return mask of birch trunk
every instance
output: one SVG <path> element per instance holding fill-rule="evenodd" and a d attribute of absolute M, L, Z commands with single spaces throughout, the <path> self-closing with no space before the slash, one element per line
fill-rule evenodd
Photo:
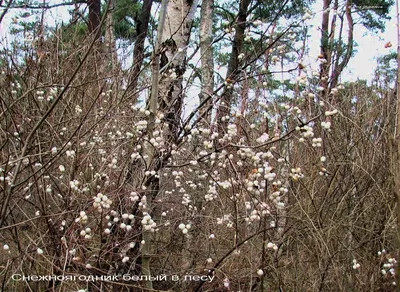
<path fill-rule="evenodd" d="M 189 41 L 191 27 L 197 5 L 197 0 L 170 0 L 168 4 L 165 23 L 162 33 L 160 50 L 161 56 L 160 68 L 161 74 L 159 86 L 158 102 L 159 110 L 164 116 L 168 129 L 163 130 L 165 142 L 176 142 L 179 130 L 184 96 L 183 87 L 183 75 L 186 69 L 186 52 Z"/>
<path fill-rule="evenodd" d="M 163 114 L 169 129 L 161 132 L 164 140 L 163 147 L 168 147 L 168 142 L 174 142 L 177 136 L 183 99 L 183 75 L 185 71 L 186 61 L 186 48 L 188 44 L 190 35 L 190 30 L 193 19 L 197 1 L 185 0 L 163 0 L 160 15 L 158 34 L 155 51 L 152 62 L 152 90 L 148 106 L 150 113 L 147 141 L 151 141 L 153 137 L 153 132 L 155 129 L 155 117 Z M 150 262 L 151 252 L 151 233 L 144 230 L 143 235 L 144 244 L 142 246 L 142 275 L 146 276 L 145 287 L 152 290 Z M 150 142 L 146 142 L 144 149 L 146 161 L 147 170 L 162 171 L 162 166 L 156 162 L 160 159 L 159 150 L 154 147 Z M 158 194 L 160 187 L 159 179 L 155 175 L 148 178 L 145 183 L 146 189 L 150 191 L 147 201 L 147 210 L 151 211 L 151 203 Z"/>

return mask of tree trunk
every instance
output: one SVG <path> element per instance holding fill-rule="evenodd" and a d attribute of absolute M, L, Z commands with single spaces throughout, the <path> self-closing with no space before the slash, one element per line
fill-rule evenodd
<path fill-rule="evenodd" d="M 329 7 L 330 9 L 331 0 L 323 0 L 323 12 L 321 28 L 320 53 L 320 57 L 324 60 L 320 68 L 320 73 L 321 85 L 324 89 L 322 96 L 328 95 L 329 74 L 330 66 L 330 57 L 329 50 L 330 52 L 329 43 L 330 39 L 329 32 L 329 20 L 330 12 Z"/>
<path fill-rule="evenodd" d="M 352 2 L 351 0 L 347 0 L 346 5 L 346 9 L 345 13 L 348 27 L 347 44 L 347 46 L 345 54 L 342 61 L 336 66 L 334 68 L 331 80 L 331 88 L 336 87 L 337 84 L 341 73 L 347 65 L 350 59 L 353 52 L 354 30 L 354 23 L 353 18 L 351 12 Z M 341 56 L 337 56 L 338 59 Z"/>
<path fill-rule="evenodd" d="M 234 38 L 232 46 L 232 50 L 228 67 L 227 76 L 226 80 L 227 84 L 223 93 L 222 94 L 217 114 L 218 128 L 219 137 L 222 137 L 228 122 L 222 120 L 223 117 L 229 115 L 232 104 L 233 90 L 233 85 L 235 81 L 239 75 L 239 56 L 243 48 L 244 34 L 246 26 L 246 21 L 248 12 L 248 8 L 250 4 L 251 0 L 241 0 L 235 28 L 236 32 Z"/>
<path fill-rule="evenodd" d="M 213 15 L 213 10 L 214 0 L 203 0 L 201 8 L 200 40 L 201 66 L 202 78 L 201 83 L 202 81 L 200 96 L 199 95 L 201 105 L 207 97 L 213 93 L 214 87 L 214 65 L 213 58 L 212 37 Z M 212 99 L 208 99 L 210 100 L 206 103 L 200 111 L 200 116 L 202 116 L 205 123 L 209 124 L 211 123 L 212 103 Z"/>
<path fill-rule="evenodd" d="M 159 151 L 148 141 L 152 140 L 155 127 L 155 117 L 162 113 L 165 117 L 168 128 L 161 131 L 164 142 L 164 146 L 170 146 L 169 142 L 173 142 L 177 137 L 178 128 L 180 119 L 181 108 L 183 101 L 182 85 L 186 64 L 186 48 L 188 44 L 190 35 L 190 30 L 197 4 L 197 1 L 185 0 L 186 1 L 174 0 L 163 0 L 160 15 L 158 34 L 155 51 L 152 62 L 153 69 L 152 76 L 152 90 L 148 106 L 150 113 L 147 132 L 148 134 L 144 149 L 144 154 L 147 170 L 154 170 L 156 173 L 162 170 L 162 164 Z M 150 259 L 152 246 L 151 241 L 151 233 L 148 231 L 143 231 L 143 237 L 144 243 L 141 251 L 142 275 L 150 279 L 151 275 Z M 150 194 L 147 197 L 147 210 L 151 211 L 151 205 L 160 190 L 160 182 L 157 176 L 153 175 L 146 180 L 145 185 Z M 145 284 L 146 289 L 152 289 L 152 282 L 146 279 Z"/>
<path fill-rule="evenodd" d="M 144 57 L 144 46 L 145 40 L 147 36 L 148 31 L 148 27 L 151 14 L 151 9 L 153 0 L 144 0 L 140 15 L 136 25 L 137 38 L 135 44 L 133 55 L 133 64 L 130 75 L 129 86 L 128 88 L 132 91 L 135 91 L 137 86 L 138 81 L 141 68 L 143 63 Z M 134 103 L 137 100 L 138 94 L 135 94 L 133 97 Z"/>
<path fill-rule="evenodd" d="M 89 23 L 88 25 L 89 33 L 94 35 L 96 39 L 99 39 L 101 35 L 100 23 L 101 19 L 101 1 L 99 0 L 88 0 L 87 2 L 89 9 Z"/>
<path fill-rule="evenodd" d="M 321 28 L 321 57 L 326 60 L 321 65 L 320 69 L 321 77 L 321 85 L 324 89 L 321 96 L 327 98 L 331 88 L 336 87 L 341 74 L 348 63 L 351 57 L 353 50 L 353 38 L 354 40 L 353 31 L 353 18 L 351 12 L 352 0 L 346 0 L 345 13 L 348 27 L 347 46 L 343 53 L 339 54 L 338 50 L 336 50 L 336 54 L 333 66 L 332 63 L 332 56 L 334 48 L 336 24 L 337 20 L 337 14 L 333 15 L 330 27 L 329 26 L 329 19 L 330 13 L 329 11 L 331 0 L 324 0 L 324 10 Z M 337 11 L 339 8 L 338 0 L 335 0 L 332 10 Z M 341 26 L 339 34 L 339 38 L 341 40 L 342 28 Z M 335 103 L 334 99 L 329 101 Z M 343 26 L 343 19 L 341 19 L 342 23 Z"/>
<path fill-rule="evenodd" d="M 110 0 L 110 7 L 106 17 L 106 23 L 105 40 L 104 40 L 106 51 L 106 55 L 109 62 L 107 65 L 109 69 L 111 69 L 112 74 L 115 74 L 118 67 L 118 62 L 116 42 L 115 34 L 114 29 L 115 31 L 113 12 L 115 8 L 116 0 Z"/>
<path fill-rule="evenodd" d="M 165 24 L 163 29 L 160 49 L 161 59 L 160 65 L 161 75 L 159 86 L 158 102 L 159 110 L 164 116 L 169 129 L 164 132 L 164 138 L 165 142 L 176 142 L 179 131 L 184 94 L 182 85 L 183 81 L 183 75 L 186 69 L 186 49 L 189 43 L 190 31 L 196 7 L 197 7 L 197 0 L 170 0 L 168 4 Z"/>
<path fill-rule="evenodd" d="M 157 115 L 158 108 L 157 103 L 159 88 L 159 67 L 160 61 L 159 50 L 159 46 L 161 42 L 164 28 L 167 11 L 168 0 L 162 0 L 157 35 L 157 39 L 155 47 L 155 52 L 152 58 L 152 89 L 150 98 L 148 102 L 148 106 L 150 113 L 148 126 L 148 138 L 145 143 L 144 152 L 144 157 L 146 157 L 145 164 L 148 169 L 156 169 L 154 162 L 158 154 L 151 143 L 147 142 L 152 139 L 155 126 L 155 119 Z M 153 289 L 152 283 L 149 279 L 151 275 L 150 263 L 151 249 L 151 236 L 150 231 L 145 231 L 144 229 L 142 237 L 145 243 L 142 246 L 141 262 L 142 274 L 146 276 L 145 287 L 148 289 Z M 151 190 L 151 197 L 148 201 L 148 210 L 151 210 L 150 204 L 151 204 L 153 198 L 157 196 L 159 188 L 159 180 L 154 176 L 155 180 L 146 180 L 145 186 Z"/>

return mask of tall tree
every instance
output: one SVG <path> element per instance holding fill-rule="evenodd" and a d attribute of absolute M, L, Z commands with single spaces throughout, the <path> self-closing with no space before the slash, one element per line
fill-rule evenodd
<path fill-rule="evenodd" d="M 133 66 L 130 73 L 129 88 L 134 91 L 136 90 L 141 68 L 143 63 L 144 57 L 144 48 L 145 40 L 147 36 L 151 11 L 153 0 L 144 0 L 139 17 L 136 23 L 136 34 L 137 36 L 134 49 L 133 56 Z M 137 98 L 137 94 L 133 98 L 135 101 Z"/>
<path fill-rule="evenodd" d="M 159 131 L 164 140 L 161 145 L 168 148 L 163 150 L 171 153 L 172 149 L 172 144 L 177 142 L 184 95 L 183 90 L 183 76 L 186 66 L 186 49 L 188 45 L 190 36 L 190 31 L 198 1 L 186 0 L 182 2 L 178 0 L 163 0 L 160 13 L 160 17 L 155 54 L 153 58 L 152 90 L 148 105 L 150 116 L 148 131 L 148 141 L 154 140 L 153 134 L 155 130 Z M 163 164 L 161 151 L 149 142 L 146 142 L 145 152 L 144 156 L 148 171 L 156 173 L 161 170 Z M 142 274 L 150 277 L 151 234 L 146 230 L 143 234 L 144 244 L 142 248 Z M 160 189 L 160 182 L 158 176 L 154 174 L 149 177 L 144 184 L 149 192 L 149 198 L 147 201 L 149 211 L 152 202 L 156 197 Z M 167 128 L 161 129 L 155 129 L 155 119 L 162 116 L 166 119 Z M 152 284 L 150 280 L 145 281 L 147 289 L 152 289 Z"/>
<path fill-rule="evenodd" d="M 337 86 L 341 74 L 353 55 L 354 45 L 354 16 L 359 15 L 361 24 L 369 30 L 384 30 L 384 20 L 388 19 L 389 9 L 393 4 L 393 0 L 346 0 L 344 6 L 340 6 L 339 0 L 323 0 L 323 12 L 321 25 L 320 54 L 319 58 L 321 59 L 320 73 L 321 85 L 324 89 L 322 93 L 326 98 L 331 89 Z M 342 29 L 347 25 L 347 30 Z M 343 35 L 347 32 L 347 38 Z"/>
<path fill-rule="evenodd" d="M 110 67 L 112 72 L 114 73 L 117 68 L 118 64 L 118 60 L 116 42 L 115 30 L 114 21 L 114 12 L 116 5 L 116 0 L 110 0 L 110 7 L 106 17 L 106 27 L 105 36 L 104 40 L 107 54 L 107 58 L 109 61 L 108 67 Z"/>
<path fill-rule="evenodd" d="M 330 10 L 331 0 L 323 0 L 323 9 L 321 29 L 321 33 L 320 58 L 324 60 L 321 65 L 321 83 L 325 91 L 327 91 L 328 85 L 328 77 L 330 65 L 329 60 L 330 60 L 329 39 L 329 22 Z M 335 0 L 337 5 L 338 1 Z"/>
<path fill-rule="evenodd" d="M 87 0 L 87 2 L 89 9 L 89 21 L 88 25 L 89 33 L 94 35 L 96 39 L 99 39 L 101 35 L 100 23 L 101 19 L 101 1 L 99 0 Z"/>
<path fill-rule="evenodd" d="M 218 124 L 218 131 L 221 137 L 227 125 L 227 121 L 222 119 L 229 114 L 231 107 L 232 103 L 233 89 L 233 84 L 239 75 L 239 55 L 241 54 L 243 47 L 244 35 L 246 27 L 246 20 L 248 15 L 248 11 L 251 0 L 241 0 L 239 6 L 239 10 L 236 18 L 235 31 L 235 35 L 232 44 L 232 49 L 229 61 L 226 78 L 227 85 L 221 97 L 219 106 L 217 114 Z"/>
<path fill-rule="evenodd" d="M 200 114 L 203 118 L 205 122 L 210 123 L 211 121 L 211 115 L 212 99 L 207 97 L 212 94 L 214 87 L 214 68 L 212 40 L 213 16 L 213 12 L 214 0 L 203 0 L 201 8 L 200 38 L 201 69 L 201 81 L 200 104 L 205 104 L 201 109 Z M 208 100 L 207 102 L 204 100 Z"/>
<path fill-rule="evenodd" d="M 168 4 L 165 25 L 163 29 L 160 50 L 161 57 L 160 64 L 161 75 L 159 87 L 159 93 L 158 98 L 159 110 L 165 117 L 169 128 L 167 142 L 174 142 L 177 138 L 181 117 L 184 94 L 183 89 L 183 75 L 186 69 L 186 52 L 189 42 L 191 26 L 194 18 L 195 10 L 197 6 L 197 0 L 187 0 L 183 1 L 177 0 L 171 0 Z"/>

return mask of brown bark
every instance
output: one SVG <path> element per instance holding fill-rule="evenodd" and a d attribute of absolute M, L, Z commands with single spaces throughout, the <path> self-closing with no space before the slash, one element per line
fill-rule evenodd
<path fill-rule="evenodd" d="M 107 55 L 107 57 L 109 61 L 109 67 L 111 67 L 111 70 L 113 74 L 115 74 L 118 67 L 118 61 L 116 44 L 116 40 L 114 30 L 115 30 L 114 23 L 113 11 L 115 8 L 115 4 L 116 0 L 110 0 L 110 10 L 107 14 L 106 19 L 105 43 L 105 44 Z"/>
<path fill-rule="evenodd" d="M 87 2 L 89 9 L 89 23 L 88 25 L 89 33 L 94 35 L 96 39 L 99 39 L 101 35 L 100 25 L 101 17 L 101 4 L 100 0 L 88 0 Z"/>
<path fill-rule="evenodd" d="M 346 5 L 346 9 L 345 13 L 348 26 L 347 47 L 346 52 L 344 56 L 342 61 L 336 66 L 334 68 L 331 80 L 331 88 L 336 87 L 338 83 L 338 80 L 341 74 L 348 63 L 350 59 L 353 52 L 354 30 L 354 23 L 353 18 L 351 12 L 352 0 L 347 0 Z M 338 59 L 341 56 L 337 56 Z"/>
<path fill-rule="evenodd" d="M 129 85 L 128 89 L 135 92 L 138 82 L 139 76 L 143 62 L 144 58 L 144 46 L 145 40 L 147 36 L 152 4 L 154 0 L 144 0 L 140 15 L 137 21 L 136 27 L 137 37 L 135 44 L 133 55 L 133 64 L 130 75 Z M 132 97 L 135 103 L 137 99 L 137 93 Z"/>
<path fill-rule="evenodd" d="M 332 18 L 330 26 L 329 23 L 329 18 L 330 14 L 329 9 L 332 0 L 324 0 L 324 10 L 321 27 L 321 57 L 327 61 L 322 63 L 320 69 L 321 85 L 324 89 L 321 96 L 327 98 L 331 88 L 336 87 L 340 76 L 350 59 L 353 51 L 353 43 L 354 37 L 353 33 L 354 23 L 351 12 L 352 0 L 346 0 L 345 12 L 348 28 L 347 43 L 347 47 L 344 54 L 340 55 L 336 50 L 335 60 L 332 60 L 333 53 L 333 46 L 335 39 L 337 17 L 336 13 Z M 339 7 L 338 1 L 335 0 L 333 8 L 336 12 Z M 343 19 L 341 19 L 341 25 L 339 35 L 339 39 L 341 39 L 342 33 Z"/>
<path fill-rule="evenodd" d="M 243 48 L 244 34 L 246 26 L 246 21 L 248 13 L 248 9 L 251 1 L 249 0 L 241 0 L 235 28 L 236 31 L 232 45 L 232 50 L 228 67 L 227 76 L 226 80 L 229 86 L 226 86 L 224 91 L 221 96 L 220 103 L 217 114 L 218 128 L 219 137 L 223 137 L 223 133 L 227 125 L 227 121 L 221 121 L 222 117 L 229 115 L 230 110 L 232 105 L 233 89 L 233 84 L 240 74 L 239 69 L 239 56 Z"/>

